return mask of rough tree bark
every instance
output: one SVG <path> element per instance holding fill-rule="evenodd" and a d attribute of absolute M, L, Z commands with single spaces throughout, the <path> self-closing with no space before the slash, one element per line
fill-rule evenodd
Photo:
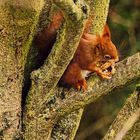
<path fill-rule="evenodd" d="M 60 9 L 64 11 L 65 17 L 65 22 L 63 26 L 59 31 L 59 35 L 51 53 L 43 66 L 31 74 L 31 87 L 28 93 L 25 110 L 23 116 L 24 131 L 23 132 L 23 138 L 29 140 L 33 140 L 66 139 L 73 139 L 77 129 L 83 109 L 82 108 L 86 105 L 97 100 L 102 96 L 108 94 L 114 87 L 125 85 L 127 82 L 132 81 L 140 77 L 140 53 L 138 53 L 133 56 L 117 64 L 117 71 L 111 80 L 101 80 L 95 76 L 91 77 L 88 82 L 89 87 L 87 93 L 78 92 L 73 89 L 69 90 L 61 87 L 56 86 L 67 65 L 68 65 L 77 47 L 84 28 L 85 22 L 88 17 L 93 11 L 95 12 L 92 32 L 90 33 L 101 32 L 102 29 L 105 22 L 108 8 L 108 0 L 97 0 L 91 1 L 87 0 L 88 6 L 83 0 L 79 0 L 79 3 L 75 4 L 72 0 L 52 0 L 53 3 L 57 5 Z M 32 51 L 31 45 L 34 35 L 49 23 L 49 11 L 53 11 L 51 7 L 55 7 L 51 2 L 51 0 L 5 0 L 4 2 L 0 0 L 0 19 L 2 19 L 0 23 L 0 39 L 1 37 L 0 46 L 0 69 L 2 74 L 0 76 L 0 139 L 10 140 L 12 139 L 16 139 L 21 131 L 21 125 L 20 121 L 21 115 L 21 97 L 23 82 L 29 75 L 25 67 L 31 68 L 30 64 L 33 58 L 28 56 Z M 62 135 L 61 130 L 65 130 L 66 133 Z M 35 29 L 39 22 L 39 26 L 37 30 Z M 70 113 L 69 117 L 63 117 Z M 73 119 L 76 123 L 72 123 Z M 71 124 L 67 122 L 71 120 Z M 73 130 L 71 134 L 69 130 Z M 32 56 L 36 54 L 31 54 Z"/>
<path fill-rule="evenodd" d="M 4 1 L 0 0 L 0 20 L 1 18 L 0 25 L 0 68 L 1 72 L 0 77 L 0 139 L 11 140 L 9 139 L 14 139 L 19 131 L 19 129 L 20 125 L 19 125 L 21 113 L 21 99 L 22 87 L 23 77 L 24 65 L 26 62 L 27 55 L 32 38 L 33 35 L 35 22 L 37 22 L 37 17 L 39 16 L 39 12 L 43 4 L 39 1 L 34 2 L 33 0 L 29 2 L 27 0 L 19 1 L 14 0 L 10 1 L 11 0 L 6 0 Z"/>

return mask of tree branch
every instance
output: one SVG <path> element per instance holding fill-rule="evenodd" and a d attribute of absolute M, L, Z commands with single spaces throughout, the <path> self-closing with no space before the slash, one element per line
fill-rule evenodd
<path fill-rule="evenodd" d="M 127 140 L 131 138 L 132 139 L 139 139 L 140 137 L 139 133 L 140 129 L 139 127 L 140 123 L 140 90 L 136 90 L 127 100 L 124 106 L 119 113 L 111 126 L 103 139 L 104 140 L 119 140 L 124 139 L 122 140 Z"/>

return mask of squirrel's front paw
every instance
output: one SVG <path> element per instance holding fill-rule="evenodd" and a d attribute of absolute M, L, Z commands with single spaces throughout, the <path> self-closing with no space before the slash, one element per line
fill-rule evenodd
<path fill-rule="evenodd" d="M 84 91 L 88 90 L 87 89 L 87 83 L 85 79 L 81 79 L 83 80 L 78 80 L 78 83 L 77 81 L 76 87 L 78 90 L 79 91 L 82 89 Z"/>

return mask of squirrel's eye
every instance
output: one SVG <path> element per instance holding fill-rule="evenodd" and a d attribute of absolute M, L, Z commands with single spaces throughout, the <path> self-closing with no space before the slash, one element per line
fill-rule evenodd
<path fill-rule="evenodd" d="M 111 56 L 107 54 L 103 56 L 105 57 L 103 58 L 107 59 L 111 59 Z"/>

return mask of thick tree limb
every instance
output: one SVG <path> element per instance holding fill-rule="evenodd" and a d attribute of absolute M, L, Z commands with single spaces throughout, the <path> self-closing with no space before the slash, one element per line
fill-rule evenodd
<path fill-rule="evenodd" d="M 0 79 L 0 139 L 10 140 L 15 138 L 19 132 L 20 131 L 21 101 L 22 86 L 23 78 L 24 65 L 26 61 L 27 54 L 32 40 L 35 26 L 37 23 L 37 19 L 39 15 L 40 11 L 42 5 L 41 4 L 42 0 L 38 1 L 36 1 L 30 0 L 31 4 L 29 6 L 29 1 L 25 0 L 3 0 L 5 1 L 0 0 L 0 20 L 1 18 L 0 25 L 0 72 L 1 70 Z"/>
<path fill-rule="evenodd" d="M 124 140 L 133 139 L 137 140 L 140 139 L 140 107 L 140 90 L 136 90 L 132 95 L 131 93 L 131 97 L 127 99 L 127 100 L 124 106 L 119 113 L 111 126 L 103 139 L 104 140 Z"/>

